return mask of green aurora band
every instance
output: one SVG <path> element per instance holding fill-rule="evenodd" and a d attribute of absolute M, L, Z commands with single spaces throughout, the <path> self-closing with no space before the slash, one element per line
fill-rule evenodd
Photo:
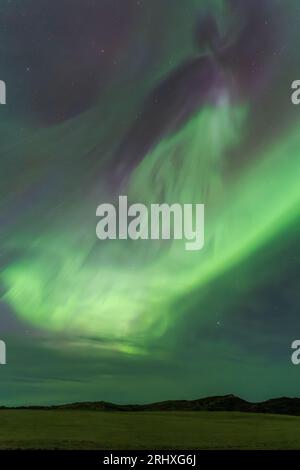
<path fill-rule="evenodd" d="M 248 256 L 299 217 L 300 188 L 299 184 L 300 164 L 294 157 L 300 147 L 300 129 L 298 124 L 284 140 L 269 147 L 243 175 L 227 183 L 216 170 L 215 161 L 221 159 L 229 145 L 243 133 L 240 129 L 234 129 L 233 122 L 242 128 L 247 110 L 235 110 L 235 115 L 228 104 L 222 104 L 216 109 L 204 109 L 174 136 L 163 141 L 146 156 L 133 175 L 129 187 L 129 197 L 138 202 L 159 202 L 149 176 L 153 167 L 157 168 L 157 162 L 161 162 L 158 178 L 165 191 L 165 202 L 206 202 L 206 246 L 202 252 L 185 252 L 181 242 L 176 242 L 170 247 L 157 247 L 157 242 L 135 242 L 115 241 L 106 243 L 95 241 L 95 218 L 85 216 L 95 210 L 97 201 L 94 195 L 70 213 L 67 219 L 56 224 L 44 234 L 36 237 L 29 230 L 27 240 L 17 234 L 10 238 L 7 249 L 27 247 L 27 256 L 10 264 L 0 275 L 5 287 L 4 299 L 22 318 L 36 326 L 55 331 L 70 331 L 79 335 L 96 336 L 114 342 L 120 340 L 120 348 L 135 342 L 138 347 L 145 347 L 149 338 L 163 334 L 175 315 L 171 308 L 175 299 L 203 286 Z M 172 171 L 172 159 L 178 157 L 178 151 L 185 163 L 176 176 Z M 199 173 L 202 179 L 196 186 Z M 161 194 L 159 184 L 157 193 Z"/>
<path fill-rule="evenodd" d="M 179 5 L 170 21 L 170 33 L 166 34 L 165 48 L 161 53 L 161 68 L 121 89 L 117 80 L 107 89 L 106 98 L 102 97 L 101 108 L 97 106 L 69 122 L 46 129 L 26 128 L 23 140 L 13 145 L 12 137 L 19 125 L 13 119 L 1 125 L 7 136 L 2 143 L 3 167 L 12 159 L 16 163 L 12 171 L 16 194 L 21 196 L 32 185 L 45 180 L 52 167 L 64 161 L 60 184 L 65 185 L 63 198 L 45 204 L 36 201 L 34 209 L 20 215 L 14 229 L 4 233 L 1 240 L 2 251 L 14 255 L 0 273 L 4 300 L 18 316 L 30 324 L 47 331 L 71 333 L 75 338 L 90 337 L 102 339 L 118 350 L 134 354 L 151 350 L 152 340 L 163 337 L 180 315 L 188 314 L 184 309 L 173 307 L 192 292 L 203 290 L 219 277 L 248 258 L 300 218 L 300 161 L 298 157 L 300 146 L 300 122 L 295 122 L 284 135 L 272 140 L 245 168 L 232 176 L 223 174 L 228 152 L 242 141 L 245 136 L 249 111 L 247 103 L 236 106 L 224 94 L 216 107 L 204 107 L 174 135 L 161 140 L 136 168 L 125 191 L 132 202 L 204 203 L 206 207 L 205 248 L 200 252 L 186 252 L 181 241 L 169 245 L 146 241 L 123 241 L 101 242 L 96 240 L 96 207 L 102 202 L 114 202 L 113 198 L 104 181 L 90 183 L 93 168 L 70 175 L 73 168 L 82 163 L 82 157 L 96 150 L 104 163 L 109 160 L 128 123 L 132 120 L 143 99 L 159 78 L 167 73 L 189 53 L 188 39 L 179 47 L 173 47 L 172 41 L 176 41 L 178 19 L 182 17 L 181 26 L 183 35 L 190 30 L 191 19 L 202 2 L 194 1 L 188 13 Z M 2 185 L 3 207 L 13 198 L 8 189 L 11 180 L 8 176 Z M 214 2 L 213 10 L 222 19 L 221 2 Z M 199 317 L 209 316 L 209 308 L 200 308 Z M 23 171 L 23 155 L 29 155 L 29 164 Z M 13 173 L 19 164 L 18 174 Z"/>

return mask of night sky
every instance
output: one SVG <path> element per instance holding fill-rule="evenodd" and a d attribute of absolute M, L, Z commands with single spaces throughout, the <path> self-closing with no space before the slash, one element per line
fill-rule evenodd
<path fill-rule="evenodd" d="M 300 78 L 300 3 L 296 0 L 4 0 L 0 4 L 0 78 L 7 84 L 7 105 L 0 108 L 0 338 L 7 343 L 7 365 L 0 368 L 0 404 L 33 404 L 96 400 L 134 403 L 170 399 L 192 399 L 208 395 L 235 394 L 254 401 L 284 395 L 299 396 L 300 369 L 291 364 L 291 343 L 300 337 L 300 204 L 300 108 L 291 104 L 291 83 Z M 182 242 L 132 241 L 99 241 L 96 237 L 96 207 L 103 202 L 114 202 L 124 193 L 132 203 L 202 203 L 206 205 L 205 249 L 187 253 Z"/>

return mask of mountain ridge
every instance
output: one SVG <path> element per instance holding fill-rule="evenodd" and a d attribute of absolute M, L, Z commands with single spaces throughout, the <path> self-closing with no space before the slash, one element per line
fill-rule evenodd
<path fill-rule="evenodd" d="M 300 398 L 282 397 L 274 398 L 259 402 L 249 402 L 237 396 L 231 395 L 212 396 L 193 400 L 170 400 L 145 404 L 124 404 L 122 405 L 103 401 L 85 402 L 78 402 L 58 405 L 40 406 L 25 406 L 11 407 L 1 406 L 0 409 L 44 410 L 76 410 L 105 411 L 109 412 L 118 411 L 120 412 L 159 411 L 230 411 L 260 413 L 281 414 L 296 416 L 300 416 Z"/>

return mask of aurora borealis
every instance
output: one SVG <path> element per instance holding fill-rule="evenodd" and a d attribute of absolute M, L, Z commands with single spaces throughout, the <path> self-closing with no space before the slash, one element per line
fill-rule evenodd
<path fill-rule="evenodd" d="M 253 400 L 279 395 L 299 395 L 300 371 L 290 363 L 290 345 L 300 334 L 299 260 L 298 255 L 300 204 L 300 108 L 291 104 L 291 83 L 300 77 L 299 35 L 300 9 L 297 0 L 82 0 L 14 0 L 1 2 L 1 78 L 7 83 L 7 105 L 1 107 L 0 247 L 0 338 L 7 340 L 8 364 L 0 369 L 2 403 L 45 403 L 92 400 L 135 402 L 234 393 Z M 113 202 L 122 194 L 128 194 L 129 201 L 145 203 L 204 203 L 206 207 L 205 249 L 192 253 L 182 249 L 182 242 L 132 241 L 125 240 L 101 242 L 95 236 L 97 206 L 103 202 Z"/>

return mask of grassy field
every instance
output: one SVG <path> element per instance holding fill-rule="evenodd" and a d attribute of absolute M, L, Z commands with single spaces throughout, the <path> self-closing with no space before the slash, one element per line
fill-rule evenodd
<path fill-rule="evenodd" d="M 235 412 L 141 412 L 137 413 L 84 411 L 42 411 L 20 410 L 0 410 L 0 449 L 29 449 L 129 449 L 262 449 L 300 449 L 300 417 L 254 414 L 246 414 Z"/>

